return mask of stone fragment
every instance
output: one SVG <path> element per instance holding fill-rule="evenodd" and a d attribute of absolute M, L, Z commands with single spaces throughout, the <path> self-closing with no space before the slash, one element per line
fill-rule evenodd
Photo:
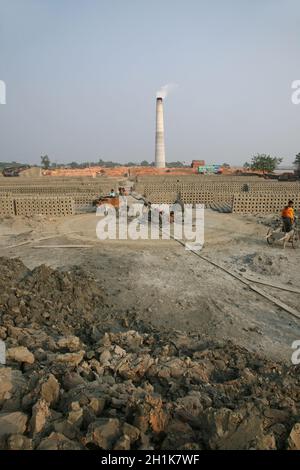
<path fill-rule="evenodd" d="M 7 362 L 11 361 L 15 362 L 33 364 L 35 359 L 33 354 L 26 348 L 28 347 L 21 346 L 17 346 L 19 347 L 8 348 L 6 352 L 6 358 Z"/>
<path fill-rule="evenodd" d="M 57 401 L 59 397 L 60 388 L 59 384 L 57 380 L 53 374 L 50 374 L 46 381 L 44 381 L 41 385 L 41 392 L 40 394 L 42 399 L 44 399 L 49 405 L 50 406 L 54 405 Z"/>
<path fill-rule="evenodd" d="M 37 448 L 37 450 L 81 450 L 82 446 L 78 443 L 71 440 L 62 434 L 56 432 L 52 432 L 49 437 L 44 438 L 41 442 Z"/>
<path fill-rule="evenodd" d="M 0 406 L 3 401 L 11 399 L 15 395 L 21 394 L 25 391 L 26 387 L 26 381 L 21 371 L 13 369 L 9 367 L 0 367 Z"/>
<path fill-rule="evenodd" d="M 118 439 L 113 448 L 113 450 L 130 450 L 130 443 L 131 445 L 130 439 L 127 435 L 123 435 Z"/>
<path fill-rule="evenodd" d="M 33 406 L 32 411 L 32 416 L 30 424 L 32 434 L 34 435 L 43 431 L 47 421 L 47 419 L 50 415 L 50 411 L 47 402 L 43 399 L 41 399 L 37 401 L 37 403 Z"/>
<path fill-rule="evenodd" d="M 287 449 L 290 450 L 300 450 L 300 423 L 296 423 L 293 427 L 289 435 L 287 445 Z"/>
<path fill-rule="evenodd" d="M 17 411 L 18 412 L 6 413 L 0 413 L 0 437 L 5 435 L 16 434 L 23 434 L 26 430 L 27 423 L 28 419 L 27 415 L 21 412 Z"/>
<path fill-rule="evenodd" d="M 141 434 L 140 430 L 136 427 L 128 423 L 124 423 L 123 428 L 123 433 L 129 437 L 131 443 L 132 443 L 136 442 L 139 438 Z"/>
<path fill-rule="evenodd" d="M 66 336 L 59 339 L 57 343 L 58 347 L 62 349 L 67 349 L 71 352 L 75 352 L 80 350 L 81 343 L 79 338 L 77 336 L 69 335 L 71 336 Z"/>
<path fill-rule="evenodd" d="M 32 445 L 32 439 L 20 434 L 13 434 L 8 437 L 7 442 L 7 446 L 8 450 L 32 450 L 33 446 Z"/>
<path fill-rule="evenodd" d="M 85 353 L 84 351 L 79 351 L 79 352 L 60 354 L 56 355 L 55 360 L 56 361 L 59 363 L 66 364 L 72 366 L 78 366 L 83 359 Z"/>
<path fill-rule="evenodd" d="M 92 443 L 96 445 L 100 448 L 104 450 L 112 449 L 114 443 L 120 435 L 120 427 L 119 420 L 114 418 L 100 418 L 89 425 L 87 434 L 85 438 L 85 444 Z"/>

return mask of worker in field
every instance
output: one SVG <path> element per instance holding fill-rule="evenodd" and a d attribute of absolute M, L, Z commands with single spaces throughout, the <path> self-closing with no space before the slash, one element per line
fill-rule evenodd
<path fill-rule="evenodd" d="M 283 222 L 284 230 L 285 232 L 289 232 L 292 230 L 294 222 L 295 222 L 295 216 L 294 207 L 293 209 L 294 202 L 290 200 L 288 203 L 288 205 L 284 207 L 281 214 Z"/>
<path fill-rule="evenodd" d="M 111 189 L 109 196 L 111 197 L 115 197 L 116 195 L 115 190 L 113 189 Z"/>

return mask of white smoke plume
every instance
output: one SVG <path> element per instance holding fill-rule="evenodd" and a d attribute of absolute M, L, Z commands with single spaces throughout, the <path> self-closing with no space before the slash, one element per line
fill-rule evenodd
<path fill-rule="evenodd" d="M 175 90 L 178 86 L 176 83 L 170 83 L 163 86 L 157 91 L 156 96 L 157 98 L 161 98 L 165 99 L 169 94 L 171 92 Z"/>

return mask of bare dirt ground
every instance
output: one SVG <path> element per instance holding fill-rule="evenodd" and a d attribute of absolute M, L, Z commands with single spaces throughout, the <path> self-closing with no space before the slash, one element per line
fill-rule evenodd
<path fill-rule="evenodd" d="M 229 341 L 271 359 L 291 365 L 292 343 L 300 338 L 300 320 L 281 309 L 221 270 L 187 251 L 173 240 L 147 241 L 122 241 L 114 240 L 98 241 L 95 230 L 98 220 L 95 214 L 82 214 L 67 218 L 48 219 L 43 217 L 2 219 L 0 225 L 0 256 L 19 258 L 31 269 L 42 264 L 67 270 L 76 264 L 95 276 L 103 288 L 107 307 L 118 316 L 125 314 L 144 321 L 163 331 L 181 330 L 189 333 L 202 332 L 219 341 Z M 217 213 L 210 210 L 205 210 L 205 245 L 201 254 L 242 275 L 252 275 L 266 281 L 300 288 L 300 275 L 299 270 L 300 248 L 293 250 L 290 246 L 283 250 L 281 246 L 268 247 L 263 238 L 268 228 L 261 223 L 264 219 Z M 259 286 L 266 292 L 299 310 L 300 295 L 265 286 Z M 69 245 L 88 244 L 88 248 L 36 248 L 42 245 Z"/>

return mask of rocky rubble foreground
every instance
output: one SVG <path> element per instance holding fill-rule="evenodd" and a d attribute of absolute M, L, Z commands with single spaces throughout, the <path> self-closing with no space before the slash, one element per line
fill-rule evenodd
<path fill-rule="evenodd" d="M 221 344 L 197 334 L 188 336 L 180 332 L 159 332 L 148 325 L 140 323 L 132 313 L 113 314 L 105 303 L 101 285 L 78 268 L 63 272 L 41 266 L 31 271 L 25 267 L 21 261 L 2 258 L 0 285 L 0 338 L 5 341 L 7 350 L 7 364 L 0 366 L 0 449 L 284 449 L 300 449 L 300 408 L 299 367 L 288 367 L 259 357 L 229 343 Z"/>

